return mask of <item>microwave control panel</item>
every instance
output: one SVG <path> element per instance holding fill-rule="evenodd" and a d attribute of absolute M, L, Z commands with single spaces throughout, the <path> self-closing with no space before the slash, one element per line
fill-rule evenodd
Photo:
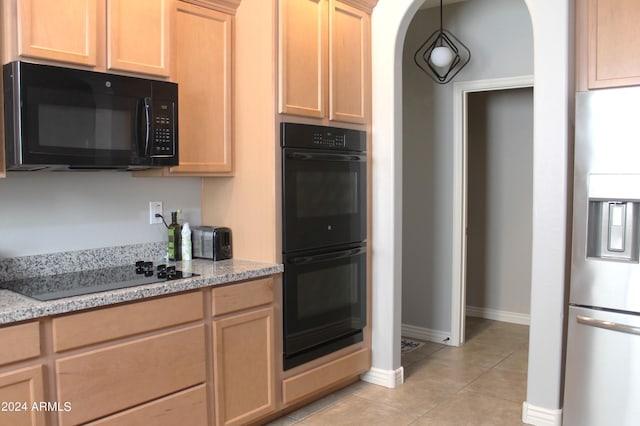
<path fill-rule="evenodd" d="M 157 157 L 174 157 L 176 152 L 175 141 L 176 131 L 174 110 L 172 102 L 164 102 L 160 101 L 155 103 L 153 113 L 152 156 Z"/>

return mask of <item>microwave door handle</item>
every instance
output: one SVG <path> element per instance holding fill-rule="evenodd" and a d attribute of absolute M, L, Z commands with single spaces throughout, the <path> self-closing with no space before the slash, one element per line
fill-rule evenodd
<path fill-rule="evenodd" d="M 140 98 L 138 102 L 138 106 L 137 123 L 138 133 L 136 145 L 136 154 L 144 158 L 149 156 L 149 148 L 151 133 L 151 98 L 146 97 L 144 98 Z"/>
<path fill-rule="evenodd" d="M 146 157 L 150 155 L 149 145 L 150 141 L 151 125 L 151 98 L 145 96 L 144 101 L 145 123 L 145 129 L 144 156 Z"/>
<path fill-rule="evenodd" d="M 288 263 L 295 264 L 307 264 L 323 262 L 341 259 L 359 255 L 366 252 L 366 247 L 358 247 L 355 248 L 338 252 L 322 254 L 307 256 L 302 256 L 291 258 Z"/>

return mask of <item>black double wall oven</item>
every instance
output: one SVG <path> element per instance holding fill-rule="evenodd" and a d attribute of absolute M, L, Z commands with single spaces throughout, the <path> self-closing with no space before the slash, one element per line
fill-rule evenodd
<path fill-rule="evenodd" d="M 366 153 L 366 133 L 354 130 L 292 123 L 281 123 L 283 207 L 283 260 L 285 267 L 283 282 L 284 369 L 286 370 L 363 340 L 363 329 L 366 324 L 366 196 L 367 192 Z"/>

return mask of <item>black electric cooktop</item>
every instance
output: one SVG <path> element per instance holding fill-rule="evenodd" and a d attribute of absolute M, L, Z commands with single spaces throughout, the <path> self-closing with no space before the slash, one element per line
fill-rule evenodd
<path fill-rule="evenodd" d="M 155 267 L 152 262 L 139 261 L 134 265 L 129 265 L 44 276 L 26 278 L 8 281 L 0 282 L 0 288 L 7 289 L 15 292 L 41 301 L 45 301 L 130 287 L 167 281 L 196 276 L 199 274 L 185 274 L 171 266 L 160 264 Z"/>

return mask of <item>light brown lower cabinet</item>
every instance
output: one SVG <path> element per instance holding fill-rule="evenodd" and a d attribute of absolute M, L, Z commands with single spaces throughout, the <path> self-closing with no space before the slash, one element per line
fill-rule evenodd
<path fill-rule="evenodd" d="M 205 382 L 206 378 L 205 343 L 204 324 L 194 326 L 106 347 L 56 360 L 55 367 L 58 400 L 71 403 L 71 410 L 58 413 L 60 426 L 74 425 L 94 420 L 153 400 Z"/>
<path fill-rule="evenodd" d="M 364 348 L 353 353 L 349 354 L 320 366 L 283 380 L 282 385 L 283 402 L 286 406 L 297 402 L 335 384 L 363 373 L 370 368 L 370 349 Z"/>
<path fill-rule="evenodd" d="M 241 425 L 274 412 L 276 407 L 275 385 L 274 338 L 274 309 L 271 306 L 234 315 L 213 321 L 214 379 L 215 411 L 216 425 Z"/>
<path fill-rule="evenodd" d="M 45 425 L 45 410 L 39 409 L 40 403 L 44 401 L 43 368 L 42 364 L 0 374 L 0 425 L 5 426 L 36 426 Z"/>
<path fill-rule="evenodd" d="M 203 426 L 207 424 L 206 385 L 202 384 L 134 408 L 87 424 L 89 426 L 124 426 L 153 424 L 155 426 Z"/>
<path fill-rule="evenodd" d="M 30 322 L 17 325 L 13 325 L 0 328 L 0 366 L 37 357 L 41 354 L 40 339 L 40 327 L 38 321 Z"/>

